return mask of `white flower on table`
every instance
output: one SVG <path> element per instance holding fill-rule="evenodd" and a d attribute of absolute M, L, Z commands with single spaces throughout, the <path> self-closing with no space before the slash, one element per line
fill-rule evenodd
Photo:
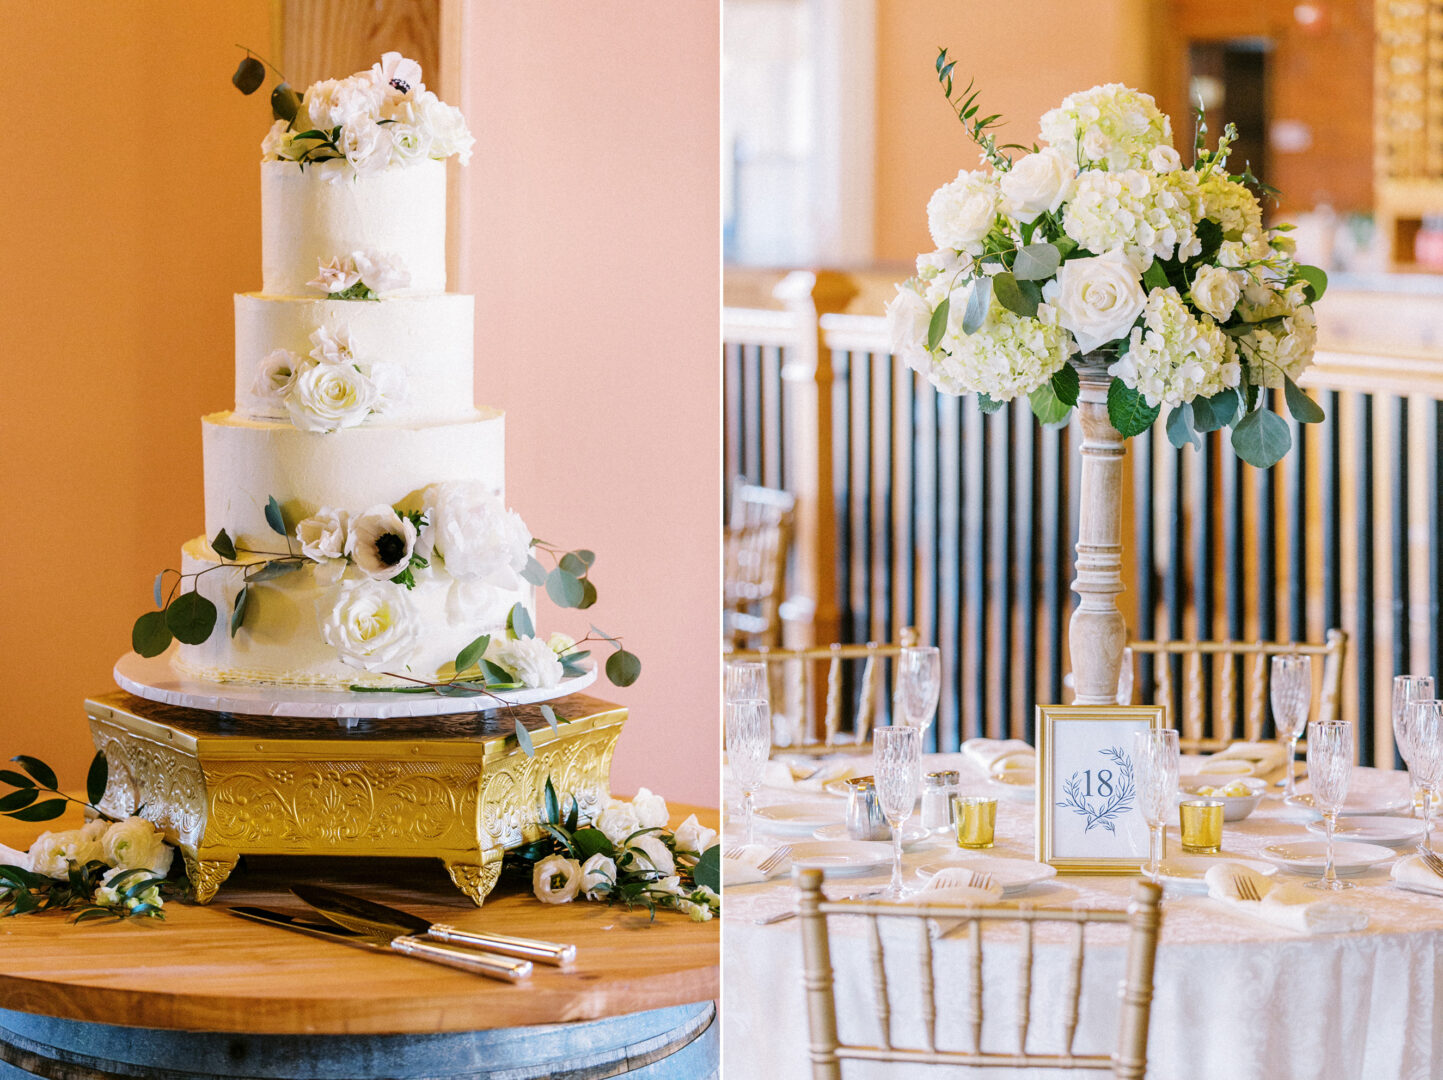
<path fill-rule="evenodd" d="M 1068 198 L 1077 174 L 1077 165 L 1056 148 L 1049 147 L 1019 159 L 1010 170 L 1002 174 L 998 182 L 1008 214 L 1020 222 L 1031 222 L 1044 213 L 1055 213 Z"/>
<path fill-rule="evenodd" d="M 716 830 L 701 825 L 693 813 L 675 830 L 674 839 L 678 852 L 693 852 L 699 856 L 715 843 L 717 835 Z"/>
<path fill-rule="evenodd" d="M 665 827 L 669 820 L 669 811 L 664 798 L 660 795 L 652 792 L 643 786 L 632 800 L 640 827 L 644 828 Z"/>
<path fill-rule="evenodd" d="M 418 535 L 416 526 L 410 518 L 401 516 L 389 505 L 379 504 L 350 520 L 344 552 L 367 577 L 380 581 L 388 581 L 405 571 L 409 566 Z"/>
<path fill-rule="evenodd" d="M 987 172 L 960 170 L 955 179 L 937 189 L 929 200 L 927 210 L 930 234 L 937 247 L 965 251 L 975 255 L 982 253 L 982 241 L 994 226 L 1001 206 L 1001 196 L 995 178 Z"/>
<path fill-rule="evenodd" d="M 582 875 L 579 887 L 588 900 L 598 900 L 608 893 L 615 884 L 617 873 L 617 869 L 614 859 L 598 851 L 587 859 L 581 866 Z"/>
<path fill-rule="evenodd" d="M 454 578 L 480 581 L 504 589 L 517 588 L 530 551 L 531 534 L 519 515 L 505 507 L 501 500 L 484 484 L 469 482 L 451 482 L 427 487 L 422 494 L 422 503 L 429 526 L 422 545 L 422 555 L 434 548 L 444 561 L 447 572 Z"/>
<path fill-rule="evenodd" d="M 309 365 L 296 374 L 285 396 L 285 405 L 295 427 L 308 431 L 327 432 L 360 424 L 373 412 L 381 407 L 383 399 L 370 378 L 351 364 L 321 362 Z"/>
<path fill-rule="evenodd" d="M 30 869 L 35 873 L 63 881 L 68 875 L 69 865 L 83 866 L 92 861 L 105 859 L 101 843 L 93 834 L 88 834 L 82 829 L 42 833 L 32 844 L 29 850 Z"/>
<path fill-rule="evenodd" d="M 312 515 L 297 524 L 295 534 L 305 557 L 319 563 L 345 558 L 349 531 L 348 513 L 344 510 L 327 507 L 322 507 Z"/>
<path fill-rule="evenodd" d="M 593 824 L 600 831 L 615 845 L 621 844 L 640 827 L 634 807 L 629 802 L 611 799 L 596 818 Z"/>
<path fill-rule="evenodd" d="M 390 664 L 407 660 L 415 646 L 419 632 L 419 620 L 406 589 L 397 588 L 386 582 L 364 579 L 342 583 L 334 592 L 328 612 L 322 623 L 322 634 L 327 643 L 336 649 L 342 662 L 371 671 L 381 671 Z"/>
<path fill-rule="evenodd" d="M 583 874 L 581 865 L 574 860 L 560 855 L 552 855 L 538 861 L 533 869 L 533 890 L 537 898 L 547 904 L 569 903 L 577 894 L 581 887 Z"/>
<path fill-rule="evenodd" d="M 522 637 L 517 639 L 503 640 L 493 639 L 486 651 L 485 658 L 505 670 L 524 686 L 532 688 L 553 688 L 562 681 L 563 669 L 560 660 L 544 640 L 533 637 Z"/>
<path fill-rule="evenodd" d="M 132 909 L 146 903 L 158 908 L 165 906 L 158 885 L 152 885 L 135 896 L 128 898 L 122 896 L 120 888 L 127 887 L 146 875 L 133 873 L 117 886 L 111 883 L 120 875 L 129 873 L 127 868 L 116 866 L 105 872 L 92 897 L 94 904 L 106 906 L 115 906 L 123 904 Z"/>
<path fill-rule="evenodd" d="M 654 874 L 659 878 L 664 879 L 677 873 L 673 853 L 655 833 L 644 833 L 629 840 L 621 854 L 622 865 L 630 865 L 632 869 Z"/>
<path fill-rule="evenodd" d="M 1057 310 L 1059 324 L 1072 333 L 1083 353 L 1092 351 L 1109 342 L 1125 336 L 1144 309 L 1147 299 L 1138 271 L 1121 251 L 1113 251 L 1105 255 L 1069 260 L 1062 265 L 1055 278 L 1044 287 L 1044 298 Z"/>
<path fill-rule="evenodd" d="M 160 878 L 168 874 L 175 850 L 165 843 L 164 834 L 146 819 L 132 816 L 109 825 L 101 841 L 103 860 L 120 869 L 144 868 Z"/>

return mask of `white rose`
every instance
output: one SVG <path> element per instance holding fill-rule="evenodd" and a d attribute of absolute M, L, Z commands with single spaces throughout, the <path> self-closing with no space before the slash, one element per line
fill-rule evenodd
<path fill-rule="evenodd" d="M 638 870 L 664 878 L 675 874 L 676 870 L 674 859 L 671 851 L 655 833 L 648 833 L 633 838 L 626 846 L 622 856 L 623 862 L 629 862 Z"/>
<path fill-rule="evenodd" d="M 99 885 L 93 895 L 93 902 L 100 905 L 111 906 L 122 903 L 118 890 L 110 885 L 112 880 L 127 870 L 121 867 L 112 867 L 103 874 Z"/>
<path fill-rule="evenodd" d="M 348 330 L 344 328 L 334 329 L 327 326 L 320 326 L 308 336 L 313 347 L 308 356 L 320 363 L 351 366 L 357 363 L 357 355 Z"/>
<path fill-rule="evenodd" d="M 110 825 L 101 841 L 104 861 L 124 869 L 143 868 L 162 878 L 169 871 L 174 852 L 164 841 L 164 834 L 147 820 L 133 816 Z"/>
<path fill-rule="evenodd" d="M 1204 266 L 1197 272 L 1190 291 L 1190 298 L 1196 307 L 1220 322 L 1226 322 L 1237 305 L 1241 292 L 1237 274 L 1222 267 Z"/>
<path fill-rule="evenodd" d="M 386 96 L 382 87 L 378 87 L 368 75 L 357 75 L 340 80 L 331 91 L 327 104 L 330 123 L 328 127 L 339 125 L 343 127 L 342 137 L 351 129 L 375 129 L 374 121 L 379 118 L 379 113 Z"/>
<path fill-rule="evenodd" d="M 70 863 L 82 868 L 91 861 L 102 860 L 108 861 L 99 840 L 80 829 L 43 833 L 33 842 L 29 851 L 30 869 L 35 873 L 56 879 L 63 880 L 67 878 Z"/>
<path fill-rule="evenodd" d="M 341 255 L 328 260 L 319 260 L 317 277 L 306 283 L 310 287 L 314 287 L 327 294 L 341 293 L 351 288 L 362 279 L 353 260 Z"/>
<path fill-rule="evenodd" d="M 1177 171 L 1182 167 L 1181 157 L 1177 150 L 1169 145 L 1159 145 L 1152 148 L 1149 154 L 1149 163 L 1154 170 L 1160 173 L 1167 173 Z"/>
<path fill-rule="evenodd" d="M 373 174 L 389 165 L 391 154 L 391 137 L 386 128 L 367 121 L 344 126 L 337 143 L 346 159 L 359 175 Z"/>
<path fill-rule="evenodd" d="M 545 641 L 534 637 L 523 637 L 512 640 L 493 640 L 486 651 L 485 658 L 503 668 L 524 686 L 532 688 L 553 688 L 562 681 L 563 671 L 561 662 Z"/>
<path fill-rule="evenodd" d="M 354 252 L 350 258 L 356 268 L 359 278 L 374 292 L 381 294 L 409 287 L 412 277 L 397 255 L 371 250 Z"/>
<path fill-rule="evenodd" d="M 290 126 L 288 121 L 277 119 L 268 132 L 261 145 L 262 152 L 264 161 L 272 161 L 287 157 L 290 144 L 292 140 Z"/>
<path fill-rule="evenodd" d="M 517 588 L 529 554 L 531 535 L 522 519 L 484 485 L 479 483 L 452 482 L 428 487 L 421 495 L 430 529 L 430 541 L 445 562 L 446 571 L 454 577 L 477 580 L 505 589 Z"/>
<path fill-rule="evenodd" d="M 1072 333 L 1083 352 L 1089 352 L 1106 343 L 1125 336 L 1146 305 L 1146 294 L 1142 287 L 1139 273 L 1122 251 L 1112 251 L 1105 255 L 1069 260 L 1062 265 L 1055 279 L 1044 288 L 1044 297 L 1057 310 L 1059 323 Z"/>
<path fill-rule="evenodd" d="M 343 558 L 346 553 L 348 530 L 348 513 L 344 510 L 322 507 L 313 515 L 300 522 L 295 529 L 296 539 L 301 545 L 303 555 L 319 563 Z"/>
<path fill-rule="evenodd" d="M 598 851 L 585 861 L 581 867 L 582 876 L 579 887 L 588 900 L 597 900 L 611 890 L 615 883 L 617 872 L 614 860 Z"/>
<path fill-rule="evenodd" d="M 717 836 L 717 831 L 701 825 L 693 813 L 675 830 L 674 837 L 678 850 L 693 852 L 699 855 L 713 845 Z"/>
<path fill-rule="evenodd" d="M 621 844 L 640 827 L 634 808 L 627 802 L 612 799 L 594 820 L 593 825 L 600 831 L 615 845 Z"/>
<path fill-rule="evenodd" d="M 664 798 L 642 786 L 631 802 L 636 811 L 639 824 L 642 828 L 665 827 L 669 819 L 669 812 Z"/>
<path fill-rule="evenodd" d="M 419 633 L 418 620 L 407 591 L 389 583 L 366 579 L 343 583 L 336 591 L 329 610 L 322 623 L 322 634 L 327 643 L 336 649 L 342 662 L 371 671 L 379 671 L 396 662 L 404 662 L 410 657 Z"/>
<path fill-rule="evenodd" d="M 576 861 L 559 855 L 553 855 L 539 861 L 535 866 L 533 874 L 533 890 L 537 898 L 544 903 L 557 904 L 569 902 L 575 897 L 581 886 L 582 878 L 582 868 Z"/>
<path fill-rule="evenodd" d="M 430 154 L 431 158 L 444 158 L 456 154 L 462 166 L 469 162 L 475 141 L 469 130 L 459 109 L 441 102 L 429 90 L 418 95 L 416 100 L 417 126 L 431 139 Z"/>
<path fill-rule="evenodd" d="M 387 581 L 408 569 L 417 538 L 417 529 L 411 520 L 398 514 L 391 506 L 378 504 L 350 521 L 344 553 L 350 556 L 357 567 L 370 578 L 380 581 Z"/>
<path fill-rule="evenodd" d="M 308 431 L 327 432 L 360 424 L 381 404 L 380 394 L 369 378 L 352 366 L 332 363 L 315 363 L 305 367 L 295 375 L 285 397 L 286 408 L 295 427 Z"/>
<path fill-rule="evenodd" d="M 287 349 L 276 349 L 261 360 L 252 385 L 252 393 L 265 404 L 281 407 L 292 383 L 296 369 L 302 364 L 301 357 Z"/>
<path fill-rule="evenodd" d="M 305 90 L 301 109 L 295 124 L 296 130 L 321 129 L 328 132 L 335 125 L 332 121 L 332 114 L 335 92 L 341 81 L 334 79 L 325 79 L 314 83 Z"/>
<path fill-rule="evenodd" d="M 396 122 L 388 126 L 391 137 L 391 159 L 393 163 L 404 165 L 430 157 L 433 144 L 429 130 L 414 124 Z"/>
<path fill-rule="evenodd" d="M 894 354 L 903 358 L 926 355 L 928 335 L 933 312 L 926 300 L 910 287 L 898 284 L 897 295 L 886 304 L 886 314 L 889 336 Z"/>
<path fill-rule="evenodd" d="M 1077 167 L 1058 150 L 1050 147 L 1036 153 L 1028 154 L 1015 163 L 1011 169 L 1000 176 L 999 184 L 1009 215 L 1022 222 L 1031 222 L 1044 212 L 1053 213 L 1066 201 L 1077 173 Z"/>
<path fill-rule="evenodd" d="M 576 639 L 566 634 L 558 631 L 552 633 L 547 640 L 548 647 L 559 656 L 563 656 L 574 650 L 576 646 Z"/>
<path fill-rule="evenodd" d="M 383 54 L 381 61 L 371 67 L 370 76 L 373 82 L 384 87 L 389 87 L 403 94 L 418 94 L 424 91 L 421 66 L 417 61 L 404 57 L 400 52 L 392 51 Z"/>
<path fill-rule="evenodd" d="M 955 179 L 939 188 L 930 198 L 927 209 L 930 233 L 937 247 L 968 251 L 973 254 L 981 253 L 983 239 L 991 230 L 998 214 L 1000 197 L 996 182 L 986 173 L 962 170 Z"/>
<path fill-rule="evenodd" d="M 663 893 L 679 897 L 682 893 L 679 875 L 667 875 L 651 882 L 648 888 L 653 892 Z M 677 910 L 686 910 L 680 906 L 684 901 L 676 904 Z"/>

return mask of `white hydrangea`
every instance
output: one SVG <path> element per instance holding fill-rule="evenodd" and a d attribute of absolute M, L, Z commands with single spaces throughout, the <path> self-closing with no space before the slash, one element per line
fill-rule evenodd
<path fill-rule="evenodd" d="M 1256 323 L 1290 315 L 1305 304 L 1305 285 L 1301 281 L 1285 287 L 1266 277 L 1253 276 L 1243 288 L 1238 304 L 1238 311 L 1245 322 Z"/>
<path fill-rule="evenodd" d="M 994 226 L 1001 206 L 1001 194 L 994 176 L 986 172 L 962 170 L 954 180 L 938 188 L 930 198 L 927 209 L 929 229 L 937 248 L 965 251 L 975 256 L 983 251 L 982 241 Z"/>
<path fill-rule="evenodd" d="M 1059 106 L 1049 111 L 1041 118 L 1041 140 L 1084 168 L 1103 168 L 1113 172 L 1147 167 L 1155 147 L 1172 145 L 1172 133 L 1169 119 L 1158 108 L 1152 96 L 1114 82 L 1068 95 Z"/>
<path fill-rule="evenodd" d="M 1283 317 L 1280 323 L 1252 327 L 1239 343 L 1239 350 L 1247 365 L 1249 380 L 1256 385 L 1278 388 L 1284 385 L 1284 375 L 1296 382 L 1312 361 L 1317 335 L 1315 315 L 1311 306 L 1303 305 L 1290 315 Z"/>
<path fill-rule="evenodd" d="M 1144 326 L 1131 331 L 1128 351 L 1109 367 L 1109 373 L 1143 394 L 1149 406 L 1189 402 L 1198 396 L 1209 397 L 1239 384 L 1240 370 L 1233 344 L 1212 319 L 1192 315 L 1174 287 L 1150 291 L 1143 316 Z"/>
<path fill-rule="evenodd" d="M 1160 175 L 1140 168 L 1117 172 L 1086 171 L 1078 176 L 1072 198 L 1064 210 L 1063 231 L 1084 249 L 1098 255 L 1117 250 L 1123 250 L 1142 272 L 1157 258 L 1187 258 L 1201 251 L 1195 232 L 1196 176 L 1189 170 Z"/>
<path fill-rule="evenodd" d="M 959 290 L 952 297 L 948 329 L 936 352 L 904 357 L 904 362 L 927 377 L 940 392 L 955 395 L 979 392 L 1001 403 L 1035 390 L 1065 363 L 1074 346 L 1070 335 L 1058 324 L 1056 309 L 1041 303 L 1035 318 L 1020 316 L 1006 309 L 994 297 L 987 320 L 973 335 L 962 332 L 961 324 L 970 294 L 970 287 Z"/>
<path fill-rule="evenodd" d="M 1199 180 L 1197 191 L 1200 199 L 1201 216 L 1214 221 L 1221 226 L 1225 240 L 1234 241 L 1254 240 L 1262 236 L 1262 211 L 1258 200 L 1248 188 L 1215 171 Z"/>

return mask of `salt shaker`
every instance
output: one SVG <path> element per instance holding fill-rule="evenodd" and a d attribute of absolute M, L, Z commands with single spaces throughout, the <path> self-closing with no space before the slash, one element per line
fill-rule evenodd
<path fill-rule="evenodd" d="M 952 803 L 952 796 L 957 793 L 960 783 L 960 773 L 954 769 L 927 773 L 924 779 L 921 806 L 921 825 L 930 832 L 953 827 L 954 821 Z"/>

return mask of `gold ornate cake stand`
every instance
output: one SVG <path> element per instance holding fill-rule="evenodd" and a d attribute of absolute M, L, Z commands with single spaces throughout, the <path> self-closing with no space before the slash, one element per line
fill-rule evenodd
<path fill-rule="evenodd" d="M 594 817 L 609 796 L 609 768 L 627 710 L 588 696 L 572 695 L 549 703 L 562 723 L 554 733 L 536 705 L 498 711 L 400 719 L 354 721 L 346 728 L 333 719 L 241 715 L 171 706 L 117 691 L 86 701 L 94 743 L 110 762 L 109 783 L 100 808 L 119 817 L 137 813 L 156 824 L 181 851 L 198 902 L 209 902 L 243 855 L 403 856 L 440 858 L 458 888 L 480 905 L 497 880 L 505 851 L 541 838 L 545 782 L 549 776 L 565 804 L 574 795 L 584 818 Z M 525 755 L 512 732 L 518 716 L 531 734 L 535 755 Z"/>

